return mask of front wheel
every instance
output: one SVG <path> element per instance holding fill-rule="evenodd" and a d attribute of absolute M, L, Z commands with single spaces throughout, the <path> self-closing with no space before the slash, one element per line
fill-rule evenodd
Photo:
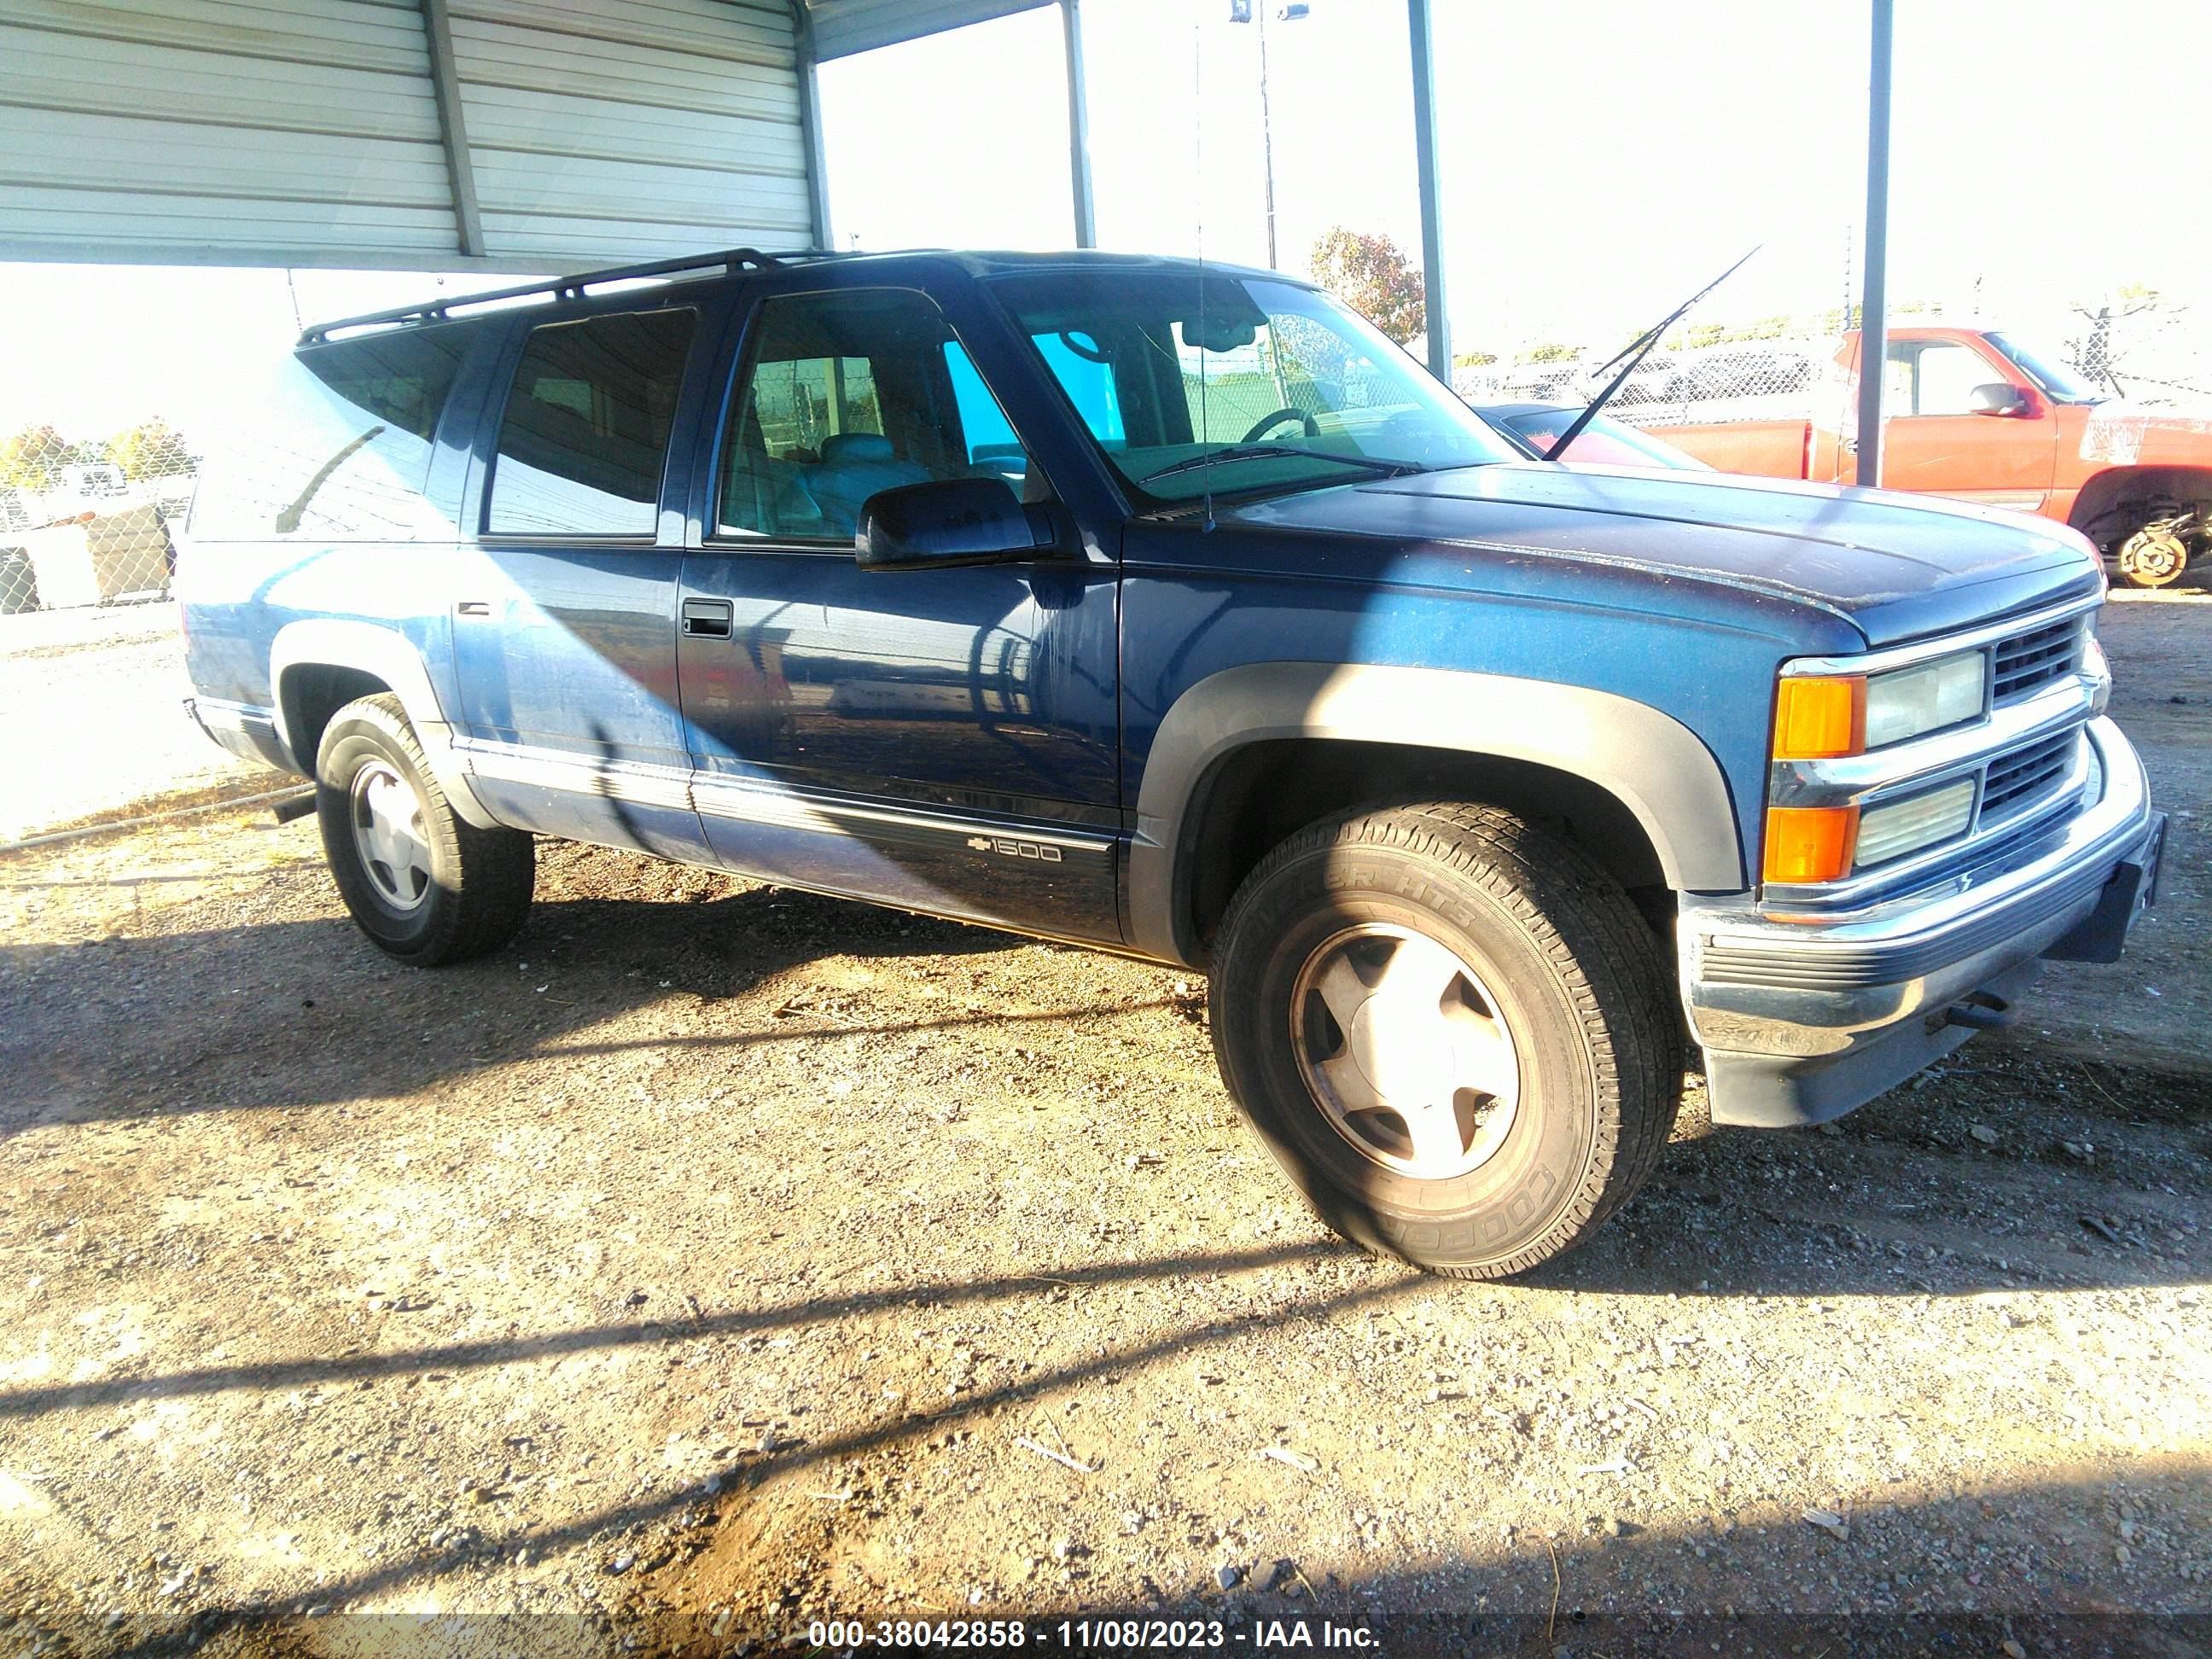
<path fill-rule="evenodd" d="M 1443 1274 L 1492 1279 L 1526 1271 L 1586 1240 L 1650 1176 L 1669 1135 L 1680 1096 L 1682 1040 L 1656 936 L 1620 887 L 1577 848 L 1498 809 L 1442 802 L 1375 810 L 1313 826 L 1277 848 L 1249 877 L 1232 902 L 1217 945 L 1210 1002 L 1217 1056 L 1229 1091 L 1322 1219 L 1357 1243 Z"/>
<path fill-rule="evenodd" d="M 379 948 L 411 964 L 430 967 L 487 954 L 508 942 L 526 918 L 534 887 L 534 841 L 526 832 L 477 829 L 455 815 L 437 784 L 397 697 L 386 694 L 361 698 L 337 709 L 325 729 L 317 759 L 317 809 L 325 855 L 339 892 L 356 925 Z"/>

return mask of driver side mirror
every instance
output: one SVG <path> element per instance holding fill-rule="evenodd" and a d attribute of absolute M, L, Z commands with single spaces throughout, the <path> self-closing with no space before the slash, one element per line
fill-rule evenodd
<path fill-rule="evenodd" d="M 1968 406 L 1971 412 L 1980 415 L 2017 417 L 2033 414 L 2032 403 L 2025 392 L 2009 384 L 1999 382 L 1976 386 L 1969 393 Z"/>
<path fill-rule="evenodd" d="M 895 487 L 870 495 L 861 507 L 855 538 L 855 562 L 863 570 L 896 570 L 990 564 L 1028 559 L 1055 541 L 1049 521 L 1042 507 L 1025 507 L 1003 479 L 993 477 L 935 480 Z"/>

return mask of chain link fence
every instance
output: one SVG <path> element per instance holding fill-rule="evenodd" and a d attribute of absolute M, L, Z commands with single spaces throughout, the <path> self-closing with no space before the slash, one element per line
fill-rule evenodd
<path fill-rule="evenodd" d="M 191 502 L 196 478 L 187 471 L 131 483 L 111 465 L 85 464 L 62 467 L 40 487 L 0 484 L 0 617 L 88 606 L 149 602 L 168 598 L 175 564 L 173 527 L 180 530 Z"/>
<path fill-rule="evenodd" d="M 1624 424 L 1648 428 L 1765 422 L 1810 422 L 1817 429 L 1850 434 L 1856 424 L 1856 386 L 1840 359 L 1842 328 L 1837 313 L 1821 318 L 1770 319 L 1737 330 L 1715 325 L 1671 338 L 1652 351 L 1607 405 L 1607 415 Z M 2003 335 L 2097 393 L 2141 409 L 2212 410 L 2212 318 L 2185 310 L 2118 317 L 2081 312 L 2027 336 Z M 1455 369 L 1455 388 L 1472 404 L 1538 403 L 1581 405 L 1600 392 L 1614 371 L 1598 372 L 1622 342 L 1577 345 L 1553 340 L 1530 343 Z M 1894 343 L 1885 401 L 1891 413 L 1905 412 L 1938 374 L 1938 364 L 1922 365 Z M 1893 330 L 1936 326 L 1983 331 L 1994 326 L 1987 319 L 1929 307 L 1893 316 Z M 1957 373 L 1995 377 L 1962 357 Z"/>

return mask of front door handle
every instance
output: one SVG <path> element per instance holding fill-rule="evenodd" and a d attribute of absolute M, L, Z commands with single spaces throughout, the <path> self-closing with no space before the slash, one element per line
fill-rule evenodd
<path fill-rule="evenodd" d="M 733 608 L 731 600 L 688 598 L 681 605 L 681 625 L 684 635 L 696 637 L 730 638 L 732 631 Z"/>
<path fill-rule="evenodd" d="M 463 600 L 456 604 L 456 614 L 462 617 L 489 617 L 490 611 L 489 603 L 482 601 Z"/>

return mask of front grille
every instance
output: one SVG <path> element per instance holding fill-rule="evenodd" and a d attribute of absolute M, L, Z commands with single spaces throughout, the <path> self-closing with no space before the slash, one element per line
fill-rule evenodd
<path fill-rule="evenodd" d="M 1980 819 L 1984 825 L 2030 807 L 2068 774 L 2081 735 L 2076 728 L 2002 757 L 1991 763 L 1985 778 Z"/>
<path fill-rule="evenodd" d="M 2081 666 L 2084 621 L 2077 616 L 1999 641 L 1995 651 L 1994 701 L 1998 706 L 2018 701 L 2042 687 L 2075 672 Z"/>

